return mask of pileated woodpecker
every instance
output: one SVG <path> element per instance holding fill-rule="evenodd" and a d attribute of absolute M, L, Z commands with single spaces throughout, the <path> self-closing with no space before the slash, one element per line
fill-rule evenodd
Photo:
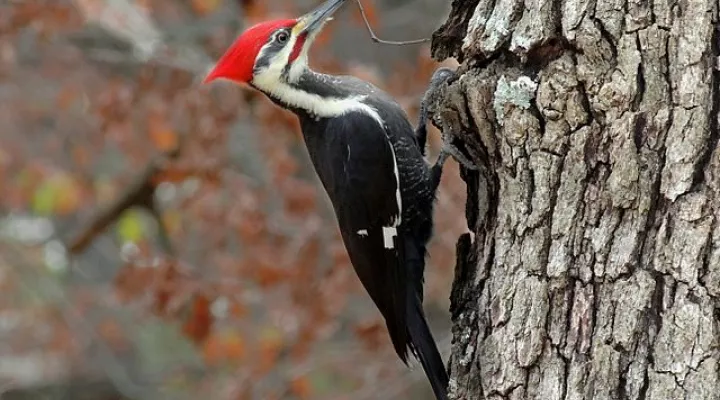
<path fill-rule="evenodd" d="M 409 349 L 420 361 L 438 400 L 447 400 L 448 375 L 425 318 L 422 306 L 426 246 L 431 236 L 433 204 L 445 156 L 441 156 L 431 169 L 424 159 L 425 131 L 424 112 L 416 135 L 405 113 L 393 98 L 371 84 L 351 76 L 332 76 L 312 71 L 308 66 L 308 50 L 324 25 L 345 0 L 328 0 L 315 10 L 299 18 L 268 21 L 249 28 L 229 48 L 206 77 L 205 83 L 221 78 L 249 85 L 267 95 L 273 102 L 295 113 L 299 119 L 304 139 L 315 169 L 333 205 L 344 243 L 356 272 L 365 288 L 385 319 L 391 340 L 400 359 L 406 364 Z M 452 73 L 441 68 L 433 79 L 433 84 L 446 79 Z"/>

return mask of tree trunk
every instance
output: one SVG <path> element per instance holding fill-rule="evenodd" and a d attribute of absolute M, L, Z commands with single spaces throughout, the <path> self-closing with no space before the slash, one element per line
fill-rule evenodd
<path fill-rule="evenodd" d="M 433 55 L 440 60 L 453 55 L 462 62 L 457 79 L 444 88 L 430 108 L 443 132 L 454 136 L 456 143 L 480 169 L 461 171 L 468 188 L 466 216 L 471 233 L 459 237 L 456 277 L 452 293 L 453 344 L 451 359 L 451 399 L 579 399 L 720 400 L 720 151 L 718 147 L 718 63 L 717 3 L 710 0 L 479 0 L 455 0 L 448 20 L 433 36 Z"/>

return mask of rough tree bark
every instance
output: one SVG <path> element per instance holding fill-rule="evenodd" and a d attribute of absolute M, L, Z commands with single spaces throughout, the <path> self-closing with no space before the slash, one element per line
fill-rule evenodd
<path fill-rule="evenodd" d="M 452 294 L 453 343 L 450 363 L 453 399 L 589 399 L 720 400 L 720 157 L 718 125 L 718 3 L 708 0 L 454 0 L 448 21 L 433 35 L 434 58 L 457 57 L 462 63 L 457 78 L 446 86 L 430 107 L 436 124 L 458 144 L 481 170 L 461 170 L 468 187 L 466 216 L 471 233 L 459 237 L 456 276 Z"/>

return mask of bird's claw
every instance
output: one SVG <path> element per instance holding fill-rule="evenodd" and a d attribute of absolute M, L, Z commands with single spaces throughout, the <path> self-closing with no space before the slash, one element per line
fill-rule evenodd
<path fill-rule="evenodd" d="M 436 191 L 440 183 L 444 164 L 451 155 L 462 166 L 469 170 L 477 170 L 481 169 L 477 166 L 468 158 L 455 146 L 451 142 L 452 139 L 447 135 L 443 135 L 443 144 L 437 158 L 435 163 L 431 169 L 431 186 L 434 192 Z"/>
<path fill-rule="evenodd" d="M 478 170 L 479 168 L 467 157 L 455 146 L 448 140 L 444 142 L 444 143 L 441 149 L 440 154 L 438 157 L 438 161 L 444 163 L 448 157 L 448 156 L 452 156 L 458 163 L 464 167 L 469 170 Z"/>
<path fill-rule="evenodd" d="M 442 84 L 446 82 L 451 78 L 455 76 L 455 72 L 451 69 L 446 67 L 441 67 L 436 70 L 431 77 L 429 85 L 424 94 L 420 104 L 419 119 L 415 133 L 422 155 L 425 156 L 425 149 L 427 134 L 427 125 L 429 117 L 431 117 L 431 113 L 428 108 L 433 98 L 437 93 Z"/>

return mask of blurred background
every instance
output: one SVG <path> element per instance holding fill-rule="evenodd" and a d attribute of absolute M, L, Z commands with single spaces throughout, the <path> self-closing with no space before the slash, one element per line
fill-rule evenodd
<path fill-rule="evenodd" d="M 419 364 L 407 370 L 394 354 L 382 319 L 358 281 L 347 259 L 329 203 L 311 168 L 295 118 L 252 91 L 224 82 L 200 87 L 199 80 L 240 31 L 265 19 L 300 15 L 318 4 L 318 0 L 0 0 L 0 399 L 17 400 L 197 399 L 199 395 L 209 399 L 432 399 Z M 415 122 L 422 94 L 437 65 L 429 59 L 429 44 L 395 48 L 372 43 L 355 4 L 349 2 L 316 42 L 310 63 L 322 72 L 354 74 L 394 94 Z M 464 190 L 453 161 L 447 165 L 436 208 L 436 228 L 426 274 L 426 310 L 444 358 L 450 344 L 448 304 L 457 235 L 465 231 Z M 370 20 L 380 38 L 398 40 L 429 37 L 447 15 L 449 3 L 430 0 L 363 0 Z M 431 159 L 437 153 L 439 134 L 430 131 Z"/>

